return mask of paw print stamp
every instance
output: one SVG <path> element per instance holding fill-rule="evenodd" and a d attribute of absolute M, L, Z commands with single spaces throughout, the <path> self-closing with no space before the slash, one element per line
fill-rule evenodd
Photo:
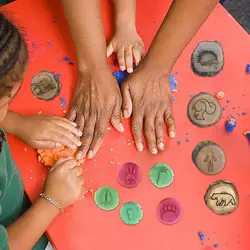
<path fill-rule="evenodd" d="M 117 171 L 117 180 L 120 185 L 127 188 L 132 188 L 136 187 L 141 180 L 142 178 L 142 174 L 141 170 L 135 163 L 129 162 L 121 165 L 121 166 Z"/>
<path fill-rule="evenodd" d="M 179 202 L 176 200 L 172 198 L 166 198 L 159 203 L 157 210 L 157 216 L 160 222 L 161 222 L 164 224 L 174 224 L 178 222 L 181 219 L 182 215 L 182 208 Z"/>

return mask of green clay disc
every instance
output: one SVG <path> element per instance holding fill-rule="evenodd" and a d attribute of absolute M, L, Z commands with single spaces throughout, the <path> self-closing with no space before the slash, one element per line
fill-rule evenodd
<path fill-rule="evenodd" d="M 108 186 L 104 186 L 102 187 L 101 187 L 95 192 L 94 199 L 95 202 L 98 207 L 104 210 L 112 210 L 116 208 L 118 206 L 119 202 L 119 197 L 118 192 L 113 188 Z"/>
<path fill-rule="evenodd" d="M 124 204 L 123 205 L 120 209 L 120 217 L 123 222 L 128 225 L 135 225 L 139 223 L 143 216 L 143 212 L 141 208 L 141 206 L 134 202 L 128 202 Z"/>
<path fill-rule="evenodd" d="M 158 163 L 151 168 L 150 173 L 150 179 L 153 184 L 157 187 L 159 188 L 163 188 L 168 186 L 173 182 L 174 178 L 174 174 L 171 168 L 166 164 L 162 163 Z"/>

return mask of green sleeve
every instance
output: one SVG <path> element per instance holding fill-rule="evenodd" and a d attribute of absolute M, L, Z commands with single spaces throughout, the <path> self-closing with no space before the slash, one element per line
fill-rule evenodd
<path fill-rule="evenodd" d="M 8 240 L 8 235 L 6 229 L 2 226 L 0 224 L 0 250 L 11 250 L 9 249 Z"/>

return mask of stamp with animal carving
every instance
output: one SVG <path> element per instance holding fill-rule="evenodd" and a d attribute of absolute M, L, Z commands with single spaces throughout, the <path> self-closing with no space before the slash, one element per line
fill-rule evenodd
<path fill-rule="evenodd" d="M 238 193 L 235 187 L 231 182 L 223 180 L 220 180 L 210 185 L 204 197 L 206 205 L 214 212 L 218 214 L 225 215 L 233 212 L 238 206 L 239 202 L 239 198 Z"/>
<path fill-rule="evenodd" d="M 211 94 L 207 93 L 200 93 L 196 95 L 189 102 L 187 111 L 189 119 L 193 124 L 199 127 L 206 127 L 211 126 L 215 124 L 220 120 L 222 113 L 222 109 L 220 103 Z"/>

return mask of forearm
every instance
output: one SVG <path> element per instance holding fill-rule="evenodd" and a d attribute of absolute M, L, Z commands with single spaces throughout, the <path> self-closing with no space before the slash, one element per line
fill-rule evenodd
<path fill-rule="evenodd" d="M 101 13 L 100 0 L 62 0 L 64 8 L 65 15 L 67 19 L 71 32 L 73 41 L 75 45 L 78 62 L 79 70 L 85 69 L 86 65 L 91 68 L 100 67 L 107 67 L 106 49 L 106 45 L 103 28 L 102 19 Z"/>
<path fill-rule="evenodd" d="M 7 228 L 9 245 L 11 250 L 17 250 L 21 249 L 26 250 L 32 249 L 32 248 L 40 238 L 47 229 L 50 224 L 60 212 L 55 206 L 51 204 L 47 201 L 45 199 L 39 198 L 36 203 L 29 208 L 24 214 Z"/>
<path fill-rule="evenodd" d="M 19 121 L 22 116 L 18 114 L 11 111 L 8 111 L 4 119 L 0 124 L 0 127 L 4 129 L 5 132 L 10 134 L 16 136 L 16 133 L 18 129 L 21 125 Z"/>
<path fill-rule="evenodd" d="M 136 9 L 136 0 L 113 0 L 115 7 L 115 19 L 116 29 L 126 28 L 130 27 L 134 28 L 135 27 Z"/>
<path fill-rule="evenodd" d="M 182 52 L 195 35 L 204 22 L 215 7 L 219 0 L 174 0 L 162 24 L 153 41 L 150 49 L 146 57 L 150 65 L 154 65 L 154 67 L 167 73 L 170 71 Z"/>

